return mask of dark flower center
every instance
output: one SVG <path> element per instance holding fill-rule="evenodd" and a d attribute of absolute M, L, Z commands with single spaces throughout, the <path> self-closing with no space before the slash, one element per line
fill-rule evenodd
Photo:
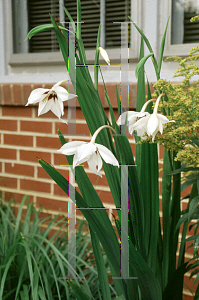
<path fill-rule="evenodd" d="M 48 95 L 48 100 L 52 99 L 53 97 L 54 101 L 57 99 L 58 99 L 56 92 L 52 91 L 51 92 L 49 96 Z M 50 92 L 47 91 L 42 94 L 47 94 Z"/>

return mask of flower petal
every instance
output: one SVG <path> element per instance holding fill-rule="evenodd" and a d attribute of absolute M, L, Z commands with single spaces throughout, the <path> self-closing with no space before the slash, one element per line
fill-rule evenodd
<path fill-rule="evenodd" d="M 97 154 L 94 152 L 90 157 L 87 162 L 89 166 L 89 167 L 95 174 L 100 176 L 101 177 L 102 177 L 101 172 L 100 174 L 99 169 L 100 171 L 99 166 L 102 166 L 102 161 L 100 156 L 97 152 Z M 96 169 L 96 165 L 98 165 L 98 170 Z"/>
<path fill-rule="evenodd" d="M 28 103 L 26 105 L 32 104 L 42 101 L 46 96 L 49 91 L 49 89 L 38 88 L 38 89 L 33 90 L 30 95 L 28 99 Z M 45 93 L 47 94 L 44 94 Z"/>
<path fill-rule="evenodd" d="M 72 155 L 76 153 L 77 147 L 81 146 L 81 145 L 86 143 L 87 142 L 79 141 L 71 141 L 73 142 L 69 142 L 65 144 L 58 150 L 57 151 L 65 155 Z"/>
<path fill-rule="evenodd" d="M 50 110 L 51 110 L 53 103 L 53 99 L 47 100 L 48 99 L 44 100 L 40 102 L 39 101 L 38 116 L 39 116 L 49 111 Z"/>
<path fill-rule="evenodd" d="M 73 98 L 77 96 L 74 94 L 69 94 L 67 90 L 64 88 L 60 86 L 53 86 L 52 90 L 56 93 L 59 100 L 62 101 L 62 102 Z"/>
<path fill-rule="evenodd" d="M 153 113 L 150 117 L 147 124 L 147 133 L 149 136 L 153 134 L 159 126 L 158 126 L 159 124 L 157 114 Z"/>
<path fill-rule="evenodd" d="M 110 60 L 106 51 L 106 50 L 101 47 L 98 48 L 102 57 L 106 62 L 109 66 L 110 64 Z"/>
<path fill-rule="evenodd" d="M 147 123 L 150 116 L 150 115 L 151 114 L 147 115 L 144 117 L 143 117 L 136 122 L 135 122 L 133 126 L 134 130 L 137 130 L 143 127 L 144 125 L 145 127 Z"/>
<path fill-rule="evenodd" d="M 88 143 L 86 143 L 81 146 L 77 148 L 77 154 L 80 162 L 81 161 L 87 161 L 90 156 L 97 150 L 96 145 L 90 142 Z"/>
<path fill-rule="evenodd" d="M 59 119 L 64 113 L 64 106 L 62 101 L 51 99 L 53 102 L 51 109 L 51 110 Z"/>
<path fill-rule="evenodd" d="M 105 162 L 119 167 L 119 164 L 117 160 L 110 150 L 108 149 L 104 146 L 100 144 L 95 143 L 96 146 L 101 156 L 104 160 Z"/>
<path fill-rule="evenodd" d="M 135 112 L 129 111 L 125 111 L 127 112 L 122 113 L 119 117 L 117 121 L 118 126 L 119 125 L 121 125 L 125 124 L 126 119 L 126 117 L 128 122 L 129 116 L 134 115 Z"/>

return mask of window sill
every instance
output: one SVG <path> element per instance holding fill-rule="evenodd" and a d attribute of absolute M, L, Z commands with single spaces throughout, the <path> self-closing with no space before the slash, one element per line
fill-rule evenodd
<path fill-rule="evenodd" d="M 164 57 L 173 56 L 177 56 L 184 57 L 188 56 L 188 52 L 189 52 L 191 48 L 198 46 L 198 44 L 196 43 L 192 43 L 190 44 L 182 44 L 168 45 L 164 52 Z"/>
<path fill-rule="evenodd" d="M 9 61 L 9 65 L 12 67 L 25 66 L 30 65 L 28 66 L 33 66 L 37 65 L 41 66 L 52 65 L 63 65 L 63 58 L 61 52 L 48 52 L 44 53 L 28 53 L 12 54 Z M 111 62 L 115 63 L 120 64 L 121 49 L 107 49 L 108 54 L 110 58 Z M 94 64 L 95 54 L 95 50 L 86 50 L 86 52 L 87 60 L 88 64 Z M 135 51 L 131 48 L 129 50 L 129 60 L 132 61 L 137 61 L 138 59 L 137 55 L 135 55 Z M 103 64 L 104 60 L 100 57 L 99 62 Z"/>

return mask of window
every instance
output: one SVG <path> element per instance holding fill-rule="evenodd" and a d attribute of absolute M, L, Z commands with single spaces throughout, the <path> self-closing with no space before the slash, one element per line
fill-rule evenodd
<path fill-rule="evenodd" d="M 167 36 L 165 52 L 166 55 L 178 55 L 182 56 L 187 55 L 191 47 L 195 47 L 199 42 L 199 21 L 191 23 L 190 20 L 193 16 L 199 15 L 199 0 L 164 0 L 162 8 L 162 15 L 163 19 L 162 26 L 162 34 L 167 21 L 168 17 L 171 16 L 168 29 Z"/>
<path fill-rule="evenodd" d="M 171 34 L 171 43 L 174 44 L 179 44 L 190 43 L 199 42 L 199 22 L 190 23 L 190 19 L 193 17 L 199 14 L 199 2 L 196 0 L 188 0 L 184 1 L 174 0 L 172 2 L 172 14 L 171 23 L 172 21 L 171 27 L 172 25 Z"/>
<path fill-rule="evenodd" d="M 43 32 L 34 36 L 33 38 L 24 45 L 24 40 L 28 31 L 38 25 L 50 23 L 49 12 L 53 15 L 57 22 L 60 15 L 60 21 L 69 22 L 67 15 L 63 21 L 65 14 L 59 0 L 32 0 L 24 1 L 20 8 L 21 10 L 23 8 L 24 13 L 21 20 L 17 17 L 19 13 L 19 7 L 16 0 L 13 0 L 14 26 L 13 25 L 14 37 L 14 53 L 20 53 L 27 52 L 31 53 L 46 52 L 54 52 L 59 51 L 59 48 L 54 31 Z M 121 22 L 128 21 L 128 16 L 131 15 L 131 0 L 81 0 L 82 23 L 82 38 L 86 49 L 94 49 L 96 45 L 96 41 L 99 25 L 102 24 L 101 37 L 101 46 L 105 48 L 119 48 L 121 43 L 120 39 L 121 31 L 121 24 L 112 22 Z M 63 3 L 75 21 L 76 21 L 76 1 L 72 1 L 64 0 Z M 28 24 L 24 27 L 24 21 Z M 20 38 L 18 32 L 22 33 L 21 34 Z M 68 26 L 66 22 L 64 26 Z"/>

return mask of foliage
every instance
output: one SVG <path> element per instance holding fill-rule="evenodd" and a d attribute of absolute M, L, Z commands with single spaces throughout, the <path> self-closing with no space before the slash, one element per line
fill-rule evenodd
<path fill-rule="evenodd" d="M 182 180 L 181 192 L 187 187 L 191 185 L 192 189 L 191 194 L 186 196 L 190 199 L 186 210 L 182 212 L 182 217 L 177 224 L 177 228 L 183 224 L 183 243 L 190 241 L 193 241 L 192 245 L 193 249 L 193 255 L 196 261 L 193 265 L 195 267 L 199 266 L 198 257 L 198 241 L 199 235 L 197 234 L 198 228 L 198 222 L 199 216 L 198 212 L 199 206 L 199 126 L 199 81 L 197 75 L 199 75 L 199 68 L 196 62 L 199 56 L 199 47 L 195 47 L 190 50 L 189 54 L 186 58 L 176 57 L 170 57 L 166 60 L 173 60 L 179 63 L 180 67 L 174 72 L 174 77 L 184 77 L 182 83 L 178 83 L 173 84 L 169 81 L 160 79 L 154 86 L 156 93 L 164 92 L 165 96 L 160 108 L 165 108 L 175 122 L 174 124 L 167 124 L 163 134 L 156 136 L 156 141 L 165 146 L 168 150 L 177 152 L 174 161 L 179 161 L 183 164 L 181 169 L 172 172 L 172 174 L 182 172 L 184 173 Z M 189 229 L 194 228 L 194 235 L 185 240 L 185 237 L 189 222 L 190 224 Z M 199 272 L 196 268 L 191 274 L 191 277 Z M 194 285 L 199 278 L 199 275 L 195 278 Z"/>
<path fill-rule="evenodd" d="M 76 299 L 73 294 L 70 287 L 65 278 L 68 278 L 68 243 L 67 239 L 68 231 L 67 229 L 68 225 L 67 219 L 63 216 L 57 216 L 53 218 L 50 216 L 44 216 L 41 209 L 37 210 L 33 204 L 29 203 L 29 199 L 25 196 L 20 205 L 16 214 L 16 207 L 12 200 L 7 204 L 0 198 L 0 276 L 1 280 L 0 285 L 0 299 L 14 299 L 18 300 L 33 299 L 37 300 L 60 299 Z M 83 286 L 85 293 L 94 296 L 89 299 L 99 299 L 98 294 L 99 286 L 97 278 L 97 272 L 88 228 L 85 221 L 77 222 L 78 228 L 76 236 L 77 250 L 77 276 L 81 277 L 83 281 L 76 280 L 76 285 L 82 289 L 82 282 L 86 283 Z M 23 209 L 26 201 L 27 208 L 24 213 Z M 106 257 L 103 255 L 104 261 L 106 265 Z"/>
<path fill-rule="evenodd" d="M 112 296 L 108 287 L 107 271 L 101 258 L 100 243 L 106 254 L 117 294 L 117 299 L 154 300 L 168 299 L 181 300 L 183 291 L 183 277 L 188 269 L 184 259 L 186 231 L 180 246 L 178 262 L 176 256 L 178 249 L 179 227 L 176 227 L 181 217 L 180 199 L 181 174 L 178 172 L 171 175 L 171 171 L 181 169 L 180 161 L 176 161 L 176 151 L 171 150 L 165 151 L 163 168 L 162 189 L 162 229 L 160 225 L 159 206 L 158 157 L 157 144 L 147 142 L 136 146 L 136 166 L 130 143 L 127 137 L 121 133 L 121 128 L 117 126 L 113 110 L 105 87 L 105 94 L 109 107 L 111 119 L 109 120 L 104 110 L 98 91 L 98 77 L 99 69 L 102 74 L 99 62 L 100 28 L 97 36 L 94 75 L 94 84 L 87 66 L 86 54 L 81 36 L 81 9 L 80 0 L 77 0 L 77 20 L 73 20 L 68 11 L 64 8 L 72 23 L 78 46 L 75 66 L 70 65 L 70 61 L 74 61 L 75 50 L 70 38 L 70 32 L 62 29 L 51 15 L 51 20 L 62 52 L 66 67 L 83 113 L 92 136 L 102 126 L 111 125 L 116 132 L 113 139 L 107 128 L 100 132 L 97 138 L 97 143 L 104 145 L 115 155 L 120 165 L 120 169 L 104 162 L 103 167 L 118 214 L 116 221 L 116 226 L 121 239 L 128 241 L 129 249 L 123 249 L 120 253 L 120 242 L 106 212 L 102 202 L 81 165 L 75 169 L 76 180 L 80 193 L 49 163 L 39 159 L 40 164 L 49 175 L 62 189 L 68 195 L 68 184 L 70 192 L 70 197 L 76 203 L 77 207 L 89 208 L 82 211 L 89 224 L 101 291 L 99 295 L 104 299 L 110 300 Z M 159 80 L 168 21 L 162 40 L 158 59 L 156 59 L 152 48 L 147 38 L 135 23 L 133 23 L 142 36 L 139 62 L 136 71 L 138 77 L 137 92 L 137 110 L 139 111 L 145 102 L 145 87 L 144 64 L 151 56 L 157 78 Z M 91 299 L 90 295 L 81 290 L 73 280 L 70 284 L 77 299 Z M 125 196 L 129 202 L 128 210 L 126 216 L 123 212 L 127 209 L 122 209 L 121 195 L 124 191 L 124 182 L 129 182 L 128 191 Z M 120 256 L 125 252 L 125 258 L 129 258 L 126 268 L 128 274 L 120 273 L 120 267 L 124 271 Z M 61 145 L 67 144 L 63 134 L 59 131 Z M 34 28 L 34 34 L 45 30 L 45 26 Z M 172 115 L 167 109 L 167 107 L 163 107 L 162 111 L 164 115 Z M 72 165 L 73 159 L 71 155 L 67 155 L 68 164 Z M 118 111 L 121 111 L 121 104 L 116 90 L 118 106 Z M 150 53 L 144 56 L 144 42 Z M 149 84 L 147 98 L 152 99 Z M 148 107 L 150 114 L 153 107 Z M 127 174 L 124 179 L 124 174 L 128 168 Z M 173 130 L 172 124 L 170 130 Z"/>

